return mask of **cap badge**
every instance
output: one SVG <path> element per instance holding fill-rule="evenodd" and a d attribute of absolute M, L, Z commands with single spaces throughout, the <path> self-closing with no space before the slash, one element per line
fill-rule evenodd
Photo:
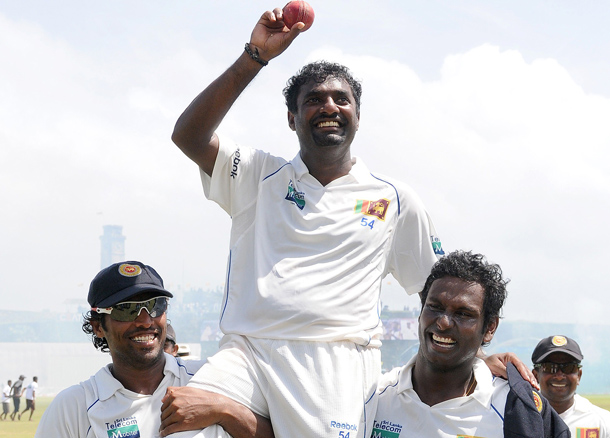
<path fill-rule="evenodd" d="M 559 347 L 563 346 L 567 344 L 567 339 L 563 336 L 554 336 L 552 339 L 552 344 L 558 347 Z"/>
<path fill-rule="evenodd" d="M 119 267 L 119 273 L 124 276 L 128 277 L 132 277 L 140 275 L 142 271 L 141 267 L 137 265 L 127 264 L 121 264 Z"/>
<path fill-rule="evenodd" d="M 533 391 L 532 390 L 535 405 L 539 413 L 540 412 L 541 412 L 543 408 L 543 404 L 539 394 L 537 392 Z"/>

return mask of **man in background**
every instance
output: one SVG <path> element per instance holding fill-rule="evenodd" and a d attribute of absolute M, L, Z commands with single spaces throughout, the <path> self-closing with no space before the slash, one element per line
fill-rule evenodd
<path fill-rule="evenodd" d="M 610 438 L 610 412 L 594 405 L 587 399 L 578 395 L 576 391 L 582 376 L 582 363 L 583 355 L 577 342 L 565 336 L 557 335 L 542 339 L 532 353 L 533 372 L 540 384 L 542 394 L 550 403 L 569 427 L 573 438 Z"/>
<path fill-rule="evenodd" d="M 104 352 L 109 352 L 112 361 L 89 379 L 60 392 L 43 414 L 36 433 L 36 437 L 82 438 L 87 437 L 107 438 L 111 436 L 138 436 L 149 438 L 165 436 L 173 431 L 162 424 L 161 408 L 166 397 L 171 397 L 171 387 L 185 385 L 201 364 L 194 361 L 184 363 L 162 351 L 166 336 L 168 299 L 173 295 L 164 288 L 163 280 L 153 268 L 136 260 L 112 265 L 102 270 L 92 281 L 87 299 L 92 309 L 84 318 L 82 330 L 91 336 L 94 346 Z M 272 436 L 270 423 L 254 414 L 244 406 L 217 394 L 200 391 L 196 400 L 189 398 L 190 416 L 186 418 L 175 411 L 168 411 L 163 418 L 178 416 L 178 422 L 184 422 L 211 431 L 206 437 L 226 437 L 228 432 L 235 437 L 246 438 Z"/>
<path fill-rule="evenodd" d="M 32 382 L 27 386 L 25 391 L 26 403 L 26 407 L 23 412 L 18 415 L 18 419 L 21 420 L 21 416 L 30 409 L 30 414 L 29 421 L 32 421 L 32 416 L 34 412 L 35 408 L 35 394 L 38 387 L 38 383 L 37 376 L 34 376 Z"/>
<path fill-rule="evenodd" d="M 2 407 L 3 411 L 0 415 L 0 420 L 4 420 L 7 418 L 8 414 L 10 411 L 10 397 L 12 381 L 8 379 L 7 385 L 4 386 L 2 393 Z"/>
<path fill-rule="evenodd" d="M 15 416 L 19 414 L 20 402 L 20 398 L 23 393 L 23 384 L 25 377 L 24 375 L 20 375 L 18 380 L 14 383 L 11 389 L 11 393 L 13 400 L 14 407 L 14 411 L 10 417 L 14 422 Z"/>
<path fill-rule="evenodd" d="M 177 344 L 176 339 L 176 335 L 175 331 L 172 326 L 168 322 L 167 327 L 166 337 L 164 345 L 164 351 L 172 356 L 177 357 L 178 353 L 179 346 Z"/>

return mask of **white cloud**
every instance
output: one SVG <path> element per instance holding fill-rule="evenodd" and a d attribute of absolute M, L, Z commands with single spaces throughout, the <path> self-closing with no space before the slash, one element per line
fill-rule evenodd
<path fill-rule="evenodd" d="M 3 243 L 1 281 L 6 290 L 21 291 L 5 301 L 6 308 L 44 307 L 67 298 L 85 296 L 86 286 L 99 268 L 99 237 L 103 223 L 124 225 L 128 257 L 142 260 L 156 267 L 169 284 L 216 285 L 223 283 L 230 221 L 224 212 L 204 199 L 195 167 L 169 141 L 175 119 L 192 98 L 228 66 L 221 41 L 211 56 L 186 34 L 165 32 L 164 38 L 136 40 L 115 31 L 128 42 L 118 53 L 85 50 L 73 41 L 61 40 L 35 24 L 0 17 L 0 55 L 8 68 L 0 69 L 0 143 L 0 199 L 3 222 L 0 239 Z M 437 80 L 422 80 L 412 66 L 396 60 L 358 55 L 329 45 L 302 55 L 308 60 L 324 58 L 347 64 L 363 82 L 362 124 L 352 153 L 363 158 L 371 169 L 404 180 L 415 188 L 429 209 L 447 248 L 474 249 L 500 263 L 512 280 L 507 317 L 550 320 L 574 319 L 572 302 L 575 292 L 587 294 L 602 307 L 610 304 L 600 287 L 604 282 L 603 250 L 610 242 L 604 224 L 609 212 L 609 133 L 605 125 L 610 115 L 610 99 L 585 93 L 555 59 L 525 60 L 521 53 L 487 44 L 446 57 Z M 289 158 L 297 152 L 296 136 L 287 127 L 281 89 L 295 69 L 296 53 L 275 59 L 246 90 L 220 128 L 235 139 Z M 588 321 L 586 307 L 578 312 L 578 321 Z"/>

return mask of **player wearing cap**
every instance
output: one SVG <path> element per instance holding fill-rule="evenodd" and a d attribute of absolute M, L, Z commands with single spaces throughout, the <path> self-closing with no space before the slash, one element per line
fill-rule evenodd
<path fill-rule="evenodd" d="M 13 421 L 19 413 L 20 403 L 20 399 L 23 394 L 23 385 L 25 377 L 24 375 L 20 375 L 17 381 L 13 385 L 11 389 L 11 393 L 13 400 L 14 408 L 14 412 L 10 416 Z"/>
<path fill-rule="evenodd" d="M 379 403 L 372 434 L 372 438 L 464 437 L 569 437 L 567 427 L 516 370 L 511 363 L 508 367 L 509 382 L 493 376 L 484 362 L 476 357 L 478 349 L 492 340 L 499 323 L 499 315 L 506 297 L 506 282 L 498 265 L 488 263 L 482 255 L 458 251 L 444 257 L 434 266 L 421 294 L 422 309 L 419 318 L 419 351 L 405 366 L 390 371 L 382 377 L 379 386 Z"/>
<path fill-rule="evenodd" d="M 582 377 L 582 363 L 583 355 L 577 342 L 565 336 L 557 335 L 542 339 L 532 353 L 533 372 L 540 384 L 542 394 L 559 414 L 569 427 L 573 438 L 610 438 L 610 412 L 594 405 L 585 398 L 575 393 Z"/>
<path fill-rule="evenodd" d="M 301 151 L 290 161 L 235 143 L 214 133 L 240 94 L 268 62 L 283 52 L 299 34 L 301 24 L 285 28 L 280 8 L 265 12 L 254 28 L 247 48 L 232 66 L 201 93 L 179 118 L 172 139 L 199 167 L 206 197 L 218 203 L 232 218 L 229 264 L 220 327 L 225 334 L 219 351 L 191 381 L 191 385 L 226 394 L 271 419 L 277 436 L 322 437 L 350 433 L 351 438 L 368 436 L 376 402 L 375 389 L 380 367 L 381 325 L 378 312 L 381 281 L 390 272 L 408 293 L 418 293 L 442 248 L 426 211 L 414 191 L 404 184 L 369 171 L 361 159 L 351 156 L 351 145 L 359 126 L 361 86 L 345 66 L 324 62 L 310 63 L 291 79 L 284 92 L 288 109 L 288 127 L 296 133 Z"/>
<path fill-rule="evenodd" d="M 172 428 L 164 428 L 161 416 L 161 406 L 166 398 L 171 398 L 172 387 L 185 385 L 202 363 L 190 362 L 184 363 L 162 351 L 166 333 L 166 311 L 172 294 L 164 288 L 162 279 L 153 268 L 136 261 L 115 264 L 101 271 L 91 283 L 88 298 L 92 310 L 84 317 L 83 330 L 91 336 L 95 347 L 110 353 L 112 362 L 86 381 L 60 392 L 45 412 L 37 429 L 36 437 L 94 437 L 103 438 L 123 436 L 160 437 L 172 432 Z M 191 416 L 177 419 L 201 427 L 214 425 L 206 429 L 209 437 L 227 437 L 225 430 L 236 437 L 254 437 L 257 431 L 263 436 L 271 436 L 269 421 L 256 416 L 247 408 L 219 395 L 198 391 L 196 399 L 191 399 Z M 163 418 L 175 416 L 176 412 L 166 411 Z"/>
<path fill-rule="evenodd" d="M 179 348 L 176 341 L 176 334 L 174 329 L 171 324 L 167 324 L 166 338 L 164 344 L 164 351 L 169 354 L 175 357 L 178 356 L 178 352 Z"/>

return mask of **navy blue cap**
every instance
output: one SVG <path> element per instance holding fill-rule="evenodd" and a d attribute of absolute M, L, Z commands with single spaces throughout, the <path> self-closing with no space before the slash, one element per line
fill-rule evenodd
<path fill-rule="evenodd" d="M 558 352 L 565 353 L 573 357 L 578 362 L 582 361 L 583 355 L 577 342 L 565 336 L 560 335 L 550 336 L 541 340 L 534 350 L 531 359 L 533 364 L 542 363 L 550 354 Z"/>
<path fill-rule="evenodd" d="M 163 281 L 157 272 L 151 267 L 137 261 L 126 261 L 124 262 L 116 263 L 104 269 L 98 273 L 91 283 L 88 296 L 88 301 L 91 307 L 110 307 L 127 299 L 143 292 L 152 291 L 156 292 L 158 296 L 174 297 L 171 293 L 164 288 Z"/>

